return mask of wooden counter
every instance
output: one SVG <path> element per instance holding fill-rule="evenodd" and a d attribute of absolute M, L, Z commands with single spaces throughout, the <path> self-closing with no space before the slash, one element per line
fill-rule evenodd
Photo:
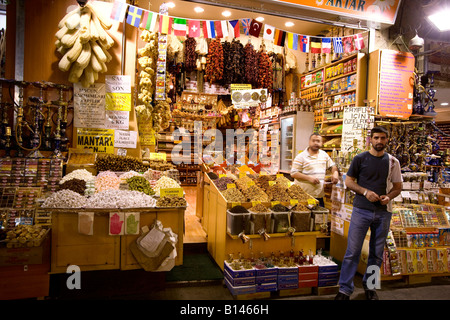
<path fill-rule="evenodd" d="M 245 257 L 249 257 L 252 251 L 256 257 L 262 251 L 266 256 L 273 252 L 277 255 L 279 251 L 283 251 L 286 255 L 291 249 L 297 252 L 303 249 L 306 254 L 311 250 L 316 253 L 316 238 L 321 232 L 296 232 L 293 237 L 280 233 L 269 234 L 270 238 L 266 241 L 260 235 L 249 235 L 250 240 L 245 243 L 237 236 L 231 235 L 227 233 L 227 209 L 231 207 L 231 204 L 227 202 L 208 175 L 204 172 L 203 183 L 203 215 L 202 224 L 207 234 L 207 247 L 209 252 L 219 267 L 223 270 L 225 261 L 231 252 L 236 256 L 239 252 Z"/>
<path fill-rule="evenodd" d="M 174 233 L 178 235 L 178 241 L 176 246 L 177 254 L 175 265 L 182 265 L 183 261 L 184 212 L 186 208 L 174 209 L 135 209 L 119 210 L 109 209 L 85 210 L 85 211 L 95 211 L 93 236 L 78 233 L 78 213 L 84 210 L 52 210 L 52 240 L 51 273 L 65 273 L 68 265 L 78 265 L 82 271 L 122 269 L 121 270 L 141 269 L 129 248 L 131 243 L 137 239 L 140 235 L 129 235 L 113 236 L 109 235 L 109 212 L 114 211 L 140 212 L 140 227 L 149 226 L 157 219 L 162 223 L 164 228 L 171 228 Z"/>

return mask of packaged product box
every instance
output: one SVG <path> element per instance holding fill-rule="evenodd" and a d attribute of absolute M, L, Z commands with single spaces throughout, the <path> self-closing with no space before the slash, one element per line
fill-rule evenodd
<path fill-rule="evenodd" d="M 397 250 L 398 255 L 399 259 L 399 265 L 400 273 L 403 274 L 407 274 L 407 257 L 406 250 Z"/>
<path fill-rule="evenodd" d="M 426 273 L 427 271 L 427 260 L 426 249 L 416 249 L 416 272 L 419 273 Z"/>
<path fill-rule="evenodd" d="M 432 272 L 433 273 L 438 271 L 437 264 L 437 250 L 433 248 L 429 248 L 431 249 L 426 249 L 427 263 L 427 268 L 428 272 Z"/>
<path fill-rule="evenodd" d="M 449 268 L 448 261 L 448 257 L 447 248 L 438 248 L 436 249 L 437 253 L 437 272 L 448 272 Z"/>
<path fill-rule="evenodd" d="M 404 251 L 406 251 L 407 267 L 407 274 L 412 274 L 417 273 L 416 264 L 416 250 L 414 249 L 408 249 Z"/>
<path fill-rule="evenodd" d="M 278 270 L 278 275 L 297 275 L 299 271 L 297 266 L 295 267 L 279 267 Z"/>
<path fill-rule="evenodd" d="M 299 264 L 298 269 L 299 274 L 304 273 L 318 273 L 319 271 L 319 266 L 317 265 L 300 265 Z"/>
<path fill-rule="evenodd" d="M 227 270 L 224 270 L 224 275 L 225 277 L 233 287 L 246 286 L 255 285 L 256 281 L 255 282 L 255 277 L 235 278 L 232 277 Z"/>
<path fill-rule="evenodd" d="M 447 248 L 447 268 L 449 272 L 450 270 L 450 248 Z"/>
<path fill-rule="evenodd" d="M 242 278 L 255 277 L 256 273 L 256 271 L 254 268 L 250 269 L 236 270 L 233 269 L 227 261 L 225 261 L 224 264 L 224 270 L 228 271 L 232 278 Z"/>
<path fill-rule="evenodd" d="M 299 280 L 298 273 L 296 274 L 282 275 L 278 275 L 278 276 L 277 280 L 278 284 L 290 284 L 294 283 L 297 284 Z"/>
<path fill-rule="evenodd" d="M 227 287 L 232 295 L 238 295 L 251 294 L 256 292 L 256 285 L 242 286 L 240 286 L 236 287 L 231 284 L 227 278 L 225 278 L 225 283 Z"/>
<path fill-rule="evenodd" d="M 314 279 L 316 280 L 299 280 L 298 287 L 300 288 L 304 288 L 317 287 L 318 285 L 318 279 Z"/>
<path fill-rule="evenodd" d="M 278 289 L 277 282 L 273 282 L 275 283 L 267 283 L 256 285 L 256 292 L 266 292 L 277 291 Z"/>
<path fill-rule="evenodd" d="M 276 275 L 269 275 L 265 276 L 259 276 L 255 277 L 255 284 L 260 285 L 258 284 L 271 283 L 277 282 L 278 278 L 278 276 Z"/>
<path fill-rule="evenodd" d="M 283 290 L 296 289 L 300 286 L 299 285 L 298 281 L 294 283 L 278 283 L 278 290 Z"/>
<path fill-rule="evenodd" d="M 255 266 L 255 276 L 258 277 L 267 276 L 278 275 L 278 269 L 277 267 L 269 268 L 266 267 L 262 268 L 258 266 Z"/>

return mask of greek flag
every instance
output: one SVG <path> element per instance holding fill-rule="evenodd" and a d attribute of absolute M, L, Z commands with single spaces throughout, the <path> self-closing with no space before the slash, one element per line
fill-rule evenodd
<path fill-rule="evenodd" d="M 336 38 L 333 38 L 333 41 L 334 53 L 343 53 L 344 51 L 343 49 L 342 38 L 340 37 Z"/>

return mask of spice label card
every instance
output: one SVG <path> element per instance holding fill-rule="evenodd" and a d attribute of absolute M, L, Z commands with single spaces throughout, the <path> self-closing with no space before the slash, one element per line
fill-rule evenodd
<path fill-rule="evenodd" d="M 124 233 L 124 213 L 122 212 L 110 212 L 109 231 L 109 235 L 123 235 Z"/>
<path fill-rule="evenodd" d="M 94 214 L 94 212 L 79 212 L 78 215 L 78 231 L 80 234 L 89 235 L 93 235 Z"/>
<path fill-rule="evenodd" d="M 140 217 L 140 213 L 136 212 L 128 212 L 126 213 L 125 214 L 125 234 L 130 235 L 136 235 L 139 233 Z"/>

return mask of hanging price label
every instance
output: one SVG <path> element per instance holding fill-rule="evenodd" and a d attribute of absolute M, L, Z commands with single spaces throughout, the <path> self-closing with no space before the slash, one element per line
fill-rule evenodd
<path fill-rule="evenodd" d="M 237 188 L 236 187 L 236 185 L 234 184 L 227 184 L 227 189 Z"/>
<path fill-rule="evenodd" d="M 262 203 L 259 201 L 252 201 L 252 206 L 256 206 L 257 205 Z"/>
<path fill-rule="evenodd" d="M 232 203 L 232 207 L 239 206 L 242 204 L 240 203 Z"/>
<path fill-rule="evenodd" d="M 272 201 L 271 203 L 272 207 L 278 204 L 280 204 L 280 201 Z"/>
<path fill-rule="evenodd" d="M 151 153 L 149 154 L 150 160 L 159 160 L 166 161 L 166 153 Z"/>
<path fill-rule="evenodd" d="M 294 199 L 291 199 L 290 202 L 290 204 L 294 206 L 294 205 L 298 204 L 299 201 Z"/>
<path fill-rule="evenodd" d="M 308 205 L 316 205 L 317 204 L 317 200 L 313 199 L 308 199 L 307 201 Z"/>

